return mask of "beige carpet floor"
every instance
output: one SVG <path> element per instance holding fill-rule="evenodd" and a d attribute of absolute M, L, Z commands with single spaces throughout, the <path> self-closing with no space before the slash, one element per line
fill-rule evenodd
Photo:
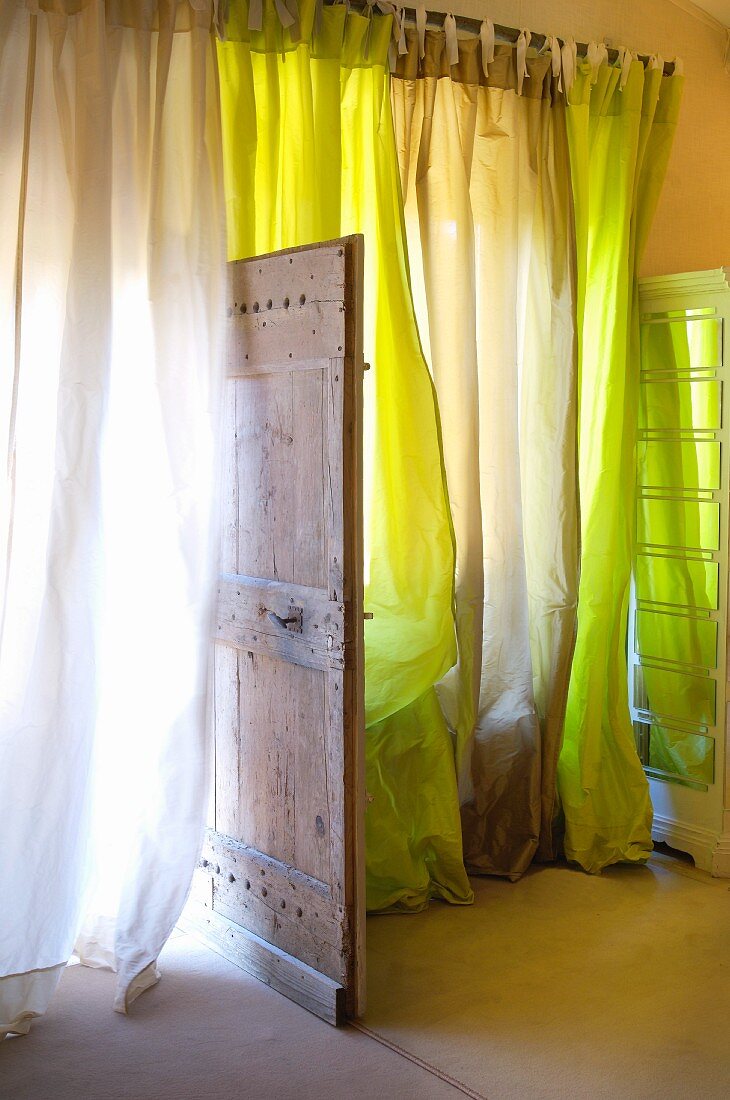
<path fill-rule="evenodd" d="M 730 883 L 694 870 L 693 865 L 656 855 L 645 868 L 615 867 L 594 878 L 564 866 L 533 870 L 517 884 L 491 879 L 475 880 L 476 906 L 458 911 L 435 905 L 417 918 L 371 917 L 368 928 L 369 1005 L 365 1023 L 403 1048 L 429 1061 L 490 1100 L 561 1100 L 572 1097 L 599 1100 L 718 1100 L 730 1098 Z"/>
<path fill-rule="evenodd" d="M 395 1098 L 413 1100 L 459 1100 L 460 1092 L 354 1029 L 335 1030 L 188 937 L 179 933 L 166 947 L 160 961 L 163 979 L 137 1002 L 133 1014 L 125 1018 L 112 1011 L 114 974 L 75 966 L 67 969 L 47 1015 L 36 1021 L 29 1035 L 0 1042 L 0 1099 L 5 1100 L 307 1100 Z"/>
<path fill-rule="evenodd" d="M 726 1100 L 730 1095 L 730 884 L 695 871 L 690 865 L 658 856 L 645 868 L 616 868 L 595 879 L 561 866 L 535 870 L 518 883 L 476 879 L 477 903 L 469 910 L 438 905 L 418 916 L 370 918 L 368 929 L 369 1006 L 364 1024 L 387 1041 L 463 1083 L 468 1092 L 495 1100 Z M 161 957 L 162 982 L 141 998 L 132 1017 L 112 1013 L 113 974 L 69 967 L 48 1014 L 36 1023 L 29 1036 L 0 1043 L 0 1100 L 366 1100 L 458 1100 L 461 1091 L 355 1029 L 333 1030 L 183 934 L 176 934 Z"/>

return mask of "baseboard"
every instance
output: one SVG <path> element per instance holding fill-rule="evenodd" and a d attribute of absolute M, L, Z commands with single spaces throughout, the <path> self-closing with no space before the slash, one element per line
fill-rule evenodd
<path fill-rule="evenodd" d="M 716 877 L 730 878 L 730 834 L 718 833 L 706 828 L 691 825 L 654 814 L 653 835 L 655 840 L 666 843 L 672 847 L 691 855 L 697 868 L 708 872 Z"/>

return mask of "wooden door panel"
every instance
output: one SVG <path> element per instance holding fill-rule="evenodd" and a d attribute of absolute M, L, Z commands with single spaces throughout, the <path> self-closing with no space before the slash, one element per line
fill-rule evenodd
<path fill-rule="evenodd" d="M 234 380 L 236 407 L 236 459 L 239 489 L 237 559 L 240 570 L 260 578 L 292 582 L 311 587 L 327 587 L 326 558 L 323 552 L 325 531 L 324 498 L 325 468 L 323 428 L 326 370 L 308 370 Z"/>
<path fill-rule="evenodd" d="M 236 770 L 239 777 L 238 786 L 226 782 L 216 795 L 216 831 L 241 841 L 324 882 L 329 882 L 330 858 L 328 839 L 330 815 L 327 782 L 328 746 L 327 673 L 249 651 L 237 653 L 238 715 L 233 729 L 237 750 Z M 228 726 L 224 732 L 224 752 L 228 752 Z"/>
<path fill-rule="evenodd" d="M 361 444 L 361 349 L 362 239 L 348 238 L 231 265 L 221 524 L 221 567 L 214 632 L 215 787 L 211 820 L 195 885 L 191 921 L 211 945 L 333 1023 L 362 1010 L 364 982 L 364 901 L 362 843 L 364 777 Z"/>

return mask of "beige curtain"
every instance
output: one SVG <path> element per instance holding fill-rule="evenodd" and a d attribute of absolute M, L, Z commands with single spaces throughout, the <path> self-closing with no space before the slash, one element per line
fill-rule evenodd
<path fill-rule="evenodd" d="M 0 5 L 0 442 L 6 469 L 0 490 L 0 1034 L 27 1031 L 33 1018 L 43 1012 L 74 946 L 85 963 L 116 968 L 120 1011 L 157 978 L 155 962 L 184 902 L 201 840 L 205 790 L 205 697 L 209 618 L 215 562 L 212 550 L 216 407 L 225 267 L 221 153 L 213 0 L 1 0 Z"/>
<path fill-rule="evenodd" d="M 458 64 L 448 65 L 444 33 L 428 31 L 421 59 L 417 35 L 410 32 L 393 81 L 393 102 L 414 291 L 420 327 L 440 401 L 445 458 L 457 543 L 457 592 L 458 664 L 439 686 L 442 705 L 456 738 L 466 864 L 471 871 L 518 877 L 535 857 L 554 856 L 556 770 L 575 627 L 577 579 L 576 390 L 575 302 L 570 178 L 564 107 L 546 56 L 530 58 L 519 96 L 515 49 L 500 44 L 485 77 L 478 38 L 459 42 Z"/>

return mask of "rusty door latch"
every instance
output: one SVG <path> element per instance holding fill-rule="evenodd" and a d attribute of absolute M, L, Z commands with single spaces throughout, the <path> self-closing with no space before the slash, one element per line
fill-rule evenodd
<path fill-rule="evenodd" d="M 271 622 L 290 632 L 301 634 L 303 631 L 303 608 L 293 606 L 289 608 L 290 614 L 285 618 L 272 611 L 268 610 L 268 617 Z"/>

